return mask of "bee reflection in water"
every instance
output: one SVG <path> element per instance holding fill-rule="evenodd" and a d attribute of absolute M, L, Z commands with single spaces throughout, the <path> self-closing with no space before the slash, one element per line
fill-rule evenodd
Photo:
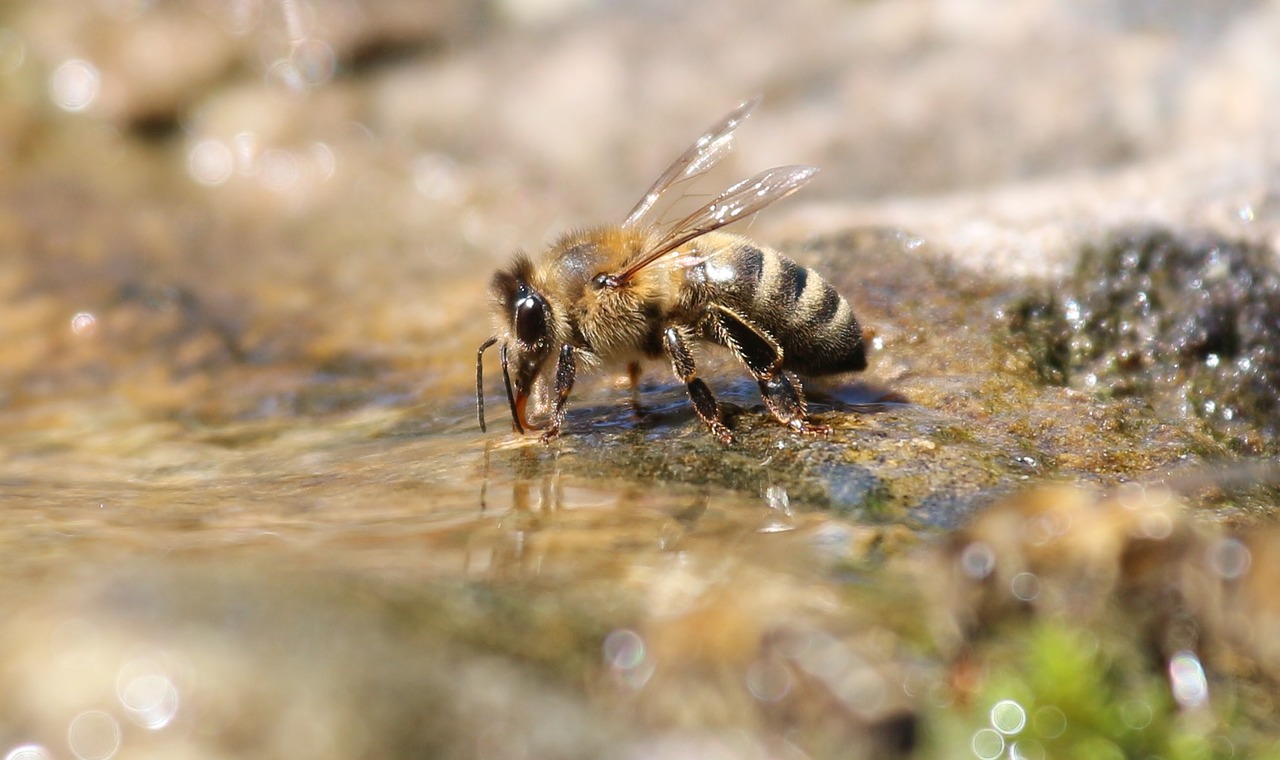
<path fill-rule="evenodd" d="M 543 448 L 485 443 L 479 498 L 481 524 L 472 523 L 467 532 L 463 571 L 470 575 L 531 576 L 547 571 L 585 578 L 599 578 L 615 573 L 640 554 L 669 552 L 682 547 L 707 512 L 712 496 L 704 488 L 648 489 L 641 484 L 603 483 L 572 475 L 564 476 Z"/>

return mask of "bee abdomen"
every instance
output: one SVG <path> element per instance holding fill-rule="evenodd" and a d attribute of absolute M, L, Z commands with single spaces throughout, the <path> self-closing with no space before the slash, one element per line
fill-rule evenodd
<path fill-rule="evenodd" d="M 757 313 L 770 314 L 774 317 L 766 321 L 775 338 L 783 348 L 785 368 L 809 375 L 820 375 L 861 370 L 867 367 L 861 329 L 848 302 L 817 272 L 803 267 L 781 254 L 773 254 L 774 266 L 766 266 L 765 276 L 757 293 L 756 306 Z"/>

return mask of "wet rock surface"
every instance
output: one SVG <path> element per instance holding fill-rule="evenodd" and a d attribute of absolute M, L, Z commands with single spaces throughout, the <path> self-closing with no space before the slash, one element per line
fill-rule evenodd
<path fill-rule="evenodd" d="M 1279 17 L 1272 4 L 940 3 L 617 5 L 554 1 L 473 6 L 453 3 L 13 4 L 0 9 L 0 537 L 8 564 L 0 586 L 0 750 L 10 759 L 301 756 L 566 757 L 1263 757 L 1275 734 L 1275 477 L 1277 225 L 1274 84 Z M 549 445 L 508 433 L 501 381 L 489 368 L 487 436 L 474 421 L 475 349 L 490 333 L 485 284 L 518 246 L 533 252 L 571 226 L 618 217 L 664 163 L 715 117 L 757 91 L 766 99 L 741 136 L 737 173 L 798 161 L 823 167 L 816 183 L 740 230 L 817 270 L 848 299 L 868 331 L 869 371 L 804 385 L 823 436 L 794 435 L 768 416 L 753 380 L 729 356 L 707 350 L 698 367 L 727 410 L 737 443 L 725 447 L 709 434 L 665 364 L 645 368 L 640 418 L 609 373 L 580 378 L 563 434 Z"/>
<path fill-rule="evenodd" d="M 1166 229 L 1122 231 L 1095 247 L 1087 247 L 1066 291 L 1029 301 L 1017 307 L 1013 327 L 1027 342 L 1037 372 L 1045 381 L 1086 388 L 1118 396 L 1146 396 L 1176 415 L 1191 413 L 1204 420 L 1207 428 L 1230 445 L 1251 454 L 1276 450 L 1280 367 L 1274 339 L 1280 332 L 1280 279 L 1273 250 L 1209 235 L 1176 235 Z"/>

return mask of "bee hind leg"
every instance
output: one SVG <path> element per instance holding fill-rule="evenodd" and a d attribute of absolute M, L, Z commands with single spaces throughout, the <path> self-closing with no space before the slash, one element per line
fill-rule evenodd
<path fill-rule="evenodd" d="M 824 435 L 830 432 L 829 427 L 812 423 L 807 419 L 807 406 L 800 383 L 794 376 L 782 369 L 783 351 L 773 338 L 750 323 L 746 318 L 727 308 L 716 307 L 715 316 L 721 339 L 744 364 L 756 380 L 766 406 L 774 418 L 792 430 L 810 435 Z"/>
<path fill-rule="evenodd" d="M 698 377 L 695 363 L 684 336 L 679 329 L 673 326 L 665 329 L 663 338 L 664 348 L 672 363 L 674 374 L 685 384 L 696 413 L 716 436 L 726 445 L 733 442 L 732 433 L 723 421 L 718 403 L 704 381 Z"/>
<path fill-rule="evenodd" d="M 810 422 L 807 418 L 807 407 L 799 381 L 789 373 L 779 369 L 775 374 L 758 379 L 758 384 L 767 407 L 776 419 L 795 431 L 812 435 L 827 435 L 830 431 L 829 427 Z"/>

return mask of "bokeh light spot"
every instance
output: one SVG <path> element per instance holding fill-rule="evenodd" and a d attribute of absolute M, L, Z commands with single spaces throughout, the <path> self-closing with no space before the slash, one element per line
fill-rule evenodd
<path fill-rule="evenodd" d="M 119 726 L 114 718 L 105 712 L 95 710 L 82 713 L 71 721 L 67 733 L 68 743 L 74 755 L 81 760 L 107 760 L 116 754 L 120 746 L 121 734 Z"/>
<path fill-rule="evenodd" d="M 1121 720 L 1129 728 L 1135 730 L 1141 730 L 1150 725 L 1153 718 L 1153 710 L 1146 701 L 1139 699 L 1131 699 L 1121 704 L 1118 709 Z"/>
<path fill-rule="evenodd" d="M 58 107 L 71 112 L 85 111 L 95 101 L 100 89 L 100 74 L 94 65 L 82 59 L 69 59 L 56 68 L 51 76 L 49 85 L 51 98 Z"/>
<path fill-rule="evenodd" d="M 1232 580 L 1237 580 L 1247 573 L 1251 564 L 1251 554 L 1248 548 L 1239 540 L 1235 538 L 1225 538 L 1214 543 L 1209 549 L 1208 561 L 1211 568 L 1216 574 L 1225 579 Z"/>
<path fill-rule="evenodd" d="M 191 176 L 201 184 L 209 186 L 222 184 L 231 176 L 235 167 L 235 158 L 230 148 L 223 142 L 207 138 L 195 144 L 188 153 L 188 169 Z"/>
<path fill-rule="evenodd" d="M 52 756 L 44 747 L 36 744 L 25 744 L 13 748 L 4 756 L 4 760 L 51 760 Z"/>
<path fill-rule="evenodd" d="M 1035 741 L 1021 740 L 1011 744 L 1009 748 L 1009 754 L 1010 760 L 1045 760 L 1046 756 L 1046 752 L 1042 744 Z"/>
<path fill-rule="evenodd" d="M 618 629 L 611 632 L 606 636 L 603 646 L 603 652 L 606 663 L 615 668 L 628 669 L 635 667 L 644 661 L 646 655 L 644 640 L 640 635 L 630 629 Z"/>
<path fill-rule="evenodd" d="M 1155 540 L 1164 540 L 1170 537 L 1173 531 L 1173 523 L 1169 515 L 1161 512 L 1152 512 L 1141 516 L 1140 527 L 1143 537 Z"/>
<path fill-rule="evenodd" d="M 337 166 L 337 157 L 333 149 L 326 143 L 317 141 L 312 144 L 311 149 L 312 159 L 321 180 L 329 180 L 335 175 Z"/>
<path fill-rule="evenodd" d="M 648 656 L 646 645 L 643 638 L 637 632 L 627 629 L 616 629 L 606 636 L 602 648 L 604 661 L 611 669 L 618 683 L 628 688 L 637 689 L 643 687 L 654 671 L 654 664 Z"/>
<path fill-rule="evenodd" d="M 26 48 L 20 37 L 10 29 L 0 29 L 0 74 L 12 74 L 16 72 L 23 66 L 26 56 Z"/>
<path fill-rule="evenodd" d="M 1208 701 L 1208 686 L 1204 670 L 1198 658 L 1193 652 L 1183 650 L 1177 653 L 1171 658 L 1168 666 L 1171 688 L 1176 701 L 1184 708 L 1193 708 L 1203 706 Z"/>
<path fill-rule="evenodd" d="M 990 721 L 993 728 L 1005 735 L 1013 735 L 1022 731 L 1026 724 L 1026 712 L 1020 703 L 1013 700 L 1002 700 L 993 705 L 990 712 Z"/>
<path fill-rule="evenodd" d="M 1028 572 L 1023 572 L 1014 576 L 1010 583 L 1012 594 L 1020 600 L 1026 602 L 1032 601 L 1038 597 L 1040 589 L 1040 583 L 1038 578 L 1035 574 Z"/>
<path fill-rule="evenodd" d="M 1048 739 L 1054 739 L 1065 733 L 1068 723 L 1065 713 L 1058 707 L 1051 705 L 1039 707 L 1034 713 L 1032 719 L 1034 729 L 1039 736 Z"/>
<path fill-rule="evenodd" d="M 960 558 L 961 568 L 965 575 L 977 580 L 985 578 L 995 569 L 996 560 L 994 552 L 987 544 L 980 542 L 973 542 L 966 546 L 962 552 Z"/>
<path fill-rule="evenodd" d="M 784 698 L 790 691 L 792 684 L 792 673 L 785 663 L 773 658 L 764 658 L 754 662 L 747 668 L 746 677 L 746 682 L 748 689 L 756 699 L 765 702 L 776 702 Z"/>
<path fill-rule="evenodd" d="M 178 711 L 179 695 L 177 688 L 169 677 L 154 661 L 147 659 L 136 659 L 124 664 L 117 675 L 117 698 L 135 723 L 149 729 L 158 730 L 170 724 Z"/>
<path fill-rule="evenodd" d="M 71 318 L 71 328 L 74 334 L 82 336 L 88 336 L 94 334 L 96 327 L 96 318 L 91 312 L 78 312 Z"/>
<path fill-rule="evenodd" d="M 313 39 L 299 42 L 292 51 L 289 60 L 289 65 L 296 74 L 298 81 L 304 86 L 313 87 L 322 84 L 331 78 L 336 68 L 336 57 L 332 48 L 325 42 Z"/>
<path fill-rule="evenodd" d="M 1138 509 L 1144 506 L 1145 502 L 1145 487 L 1142 483 L 1135 481 L 1128 481 L 1119 486 L 1116 493 L 1117 500 L 1126 508 L 1131 509 Z"/>
<path fill-rule="evenodd" d="M 455 204 L 462 202 L 464 193 L 455 162 L 446 155 L 437 153 L 425 153 L 414 159 L 412 173 L 415 187 L 419 193 L 430 199 Z"/>
<path fill-rule="evenodd" d="M 297 157 L 292 153 L 283 149 L 273 148 L 264 151 L 259 161 L 258 174 L 259 181 L 267 188 L 279 192 L 286 191 L 295 186 L 299 180 L 301 173 Z"/>
<path fill-rule="evenodd" d="M 982 760 L 994 760 L 1003 754 L 1005 747 L 1005 738 L 998 732 L 989 728 L 983 728 L 974 733 L 971 740 L 971 747 L 974 754 Z"/>

